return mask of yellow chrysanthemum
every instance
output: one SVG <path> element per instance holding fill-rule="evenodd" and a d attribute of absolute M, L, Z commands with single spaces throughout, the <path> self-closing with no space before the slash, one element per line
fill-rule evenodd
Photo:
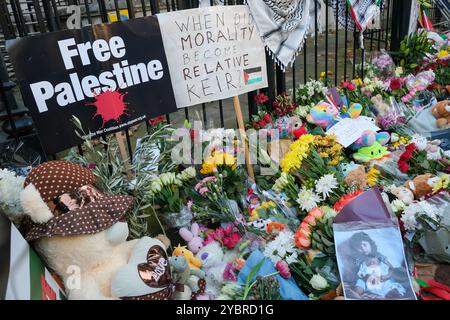
<path fill-rule="evenodd" d="M 443 50 L 439 51 L 436 55 L 438 59 L 439 57 L 439 59 L 447 56 L 449 53 L 447 50 Z"/>
<path fill-rule="evenodd" d="M 376 184 L 381 173 L 380 172 L 380 171 L 374 168 L 372 168 L 368 171 L 367 176 L 367 180 L 370 187 L 372 187 Z"/>
<path fill-rule="evenodd" d="M 439 177 L 438 178 L 432 185 L 433 193 L 439 192 L 438 191 L 443 189 L 445 189 L 444 190 L 448 188 L 450 183 L 450 176 L 448 175 L 443 175 Z"/>
<path fill-rule="evenodd" d="M 203 174 L 209 174 L 213 173 L 216 169 L 217 168 L 215 164 L 213 162 L 209 161 L 206 161 L 202 163 L 202 167 L 200 171 L 202 175 Z"/>
<path fill-rule="evenodd" d="M 305 157 L 306 158 L 310 148 L 310 144 L 315 140 L 315 136 L 310 134 L 303 135 L 289 146 L 290 151 L 286 153 L 283 159 L 281 160 L 280 165 L 283 172 L 289 173 L 301 167 L 302 161 Z"/>

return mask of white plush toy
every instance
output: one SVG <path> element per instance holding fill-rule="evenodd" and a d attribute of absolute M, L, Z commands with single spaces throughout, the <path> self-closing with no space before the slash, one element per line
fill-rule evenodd
<path fill-rule="evenodd" d="M 24 189 L 20 195 L 22 207 L 26 215 L 22 230 L 27 240 L 32 242 L 49 267 L 63 279 L 68 299 L 116 299 L 120 298 L 139 299 L 148 294 L 148 299 L 167 299 L 171 297 L 174 288 L 171 284 L 170 270 L 166 264 L 165 248 L 168 244 L 168 238 L 161 238 L 165 243 L 146 237 L 139 240 L 126 241 L 128 234 L 128 227 L 125 221 L 125 213 L 133 206 L 134 198 L 126 195 L 109 196 L 104 194 L 94 187 L 95 177 L 89 169 L 66 161 L 50 161 L 33 168 L 25 180 Z M 129 288 L 128 292 L 122 289 L 125 283 Z"/>
<path fill-rule="evenodd" d="M 230 251 L 225 254 L 219 243 L 217 241 L 213 241 L 202 248 L 199 251 L 195 256 L 202 261 L 202 269 L 206 275 L 206 293 L 215 297 L 218 297 L 221 285 L 224 281 L 224 273 L 227 263 L 234 261 L 238 255 L 234 251 Z"/>

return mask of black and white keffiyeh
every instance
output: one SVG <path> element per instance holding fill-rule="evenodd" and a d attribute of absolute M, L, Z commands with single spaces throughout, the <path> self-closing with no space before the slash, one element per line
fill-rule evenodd
<path fill-rule="evenodd" d="M 316 0 L 247 0 L 247 4 L 264 43 L 276 61 L 284 69 L 294 61 L 306 38 L 308 32 L 314 27 L 315 3 Z M 320 17 L 320 1 L 317 0 L 317 23 L 319 23 Z"/>
<path fill-rule="evenodd" d="M 315 16 L 317 14 L 317 29 L 320 33 L 321 28 L 320 24 L 321 0 L 244 0 L 247 5 L 257 27 L 263 42 L 277 63 L 281 66 L 283 70 L 290 64 L 294 62 L 296 56 L 301 49 L 308 33 L 314 30 Z M 210 6 L 211 0 L 200 0 L 199 7 L 205 7 Z M 223 0 L 213 0 L 213 5 L 223 5 Z"/>
<path fill-rule="evenodd" d="M 355 31 L 364 32 L 368 27 L 370 23 L 374 18 L 380 14 L 380 11 L 383 4 L 383 0 L 328 0 L 328 6 L 333 8 L 334 12 L 338 11 L 338 20 L 341 27 L 346 28 L 346 24 L 349 31 Z"/>

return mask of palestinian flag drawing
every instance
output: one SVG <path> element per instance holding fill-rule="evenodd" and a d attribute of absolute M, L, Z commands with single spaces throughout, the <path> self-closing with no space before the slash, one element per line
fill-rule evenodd
<path fill-rule="evenodd" d="M 65 299 L 63 291 L 49 271 L 45 267 L 42 261 L 36 253 L 28 244 L 14 225 L 8 219 L 0 210 L 0 300 L 58 300 Z"/>
<path fill-rule="evenodd" d="M 246 85 L 252 85 L 263 81 L 262 68 L 260 67 L 256 67 L 254 68 L 244 69 L 244 80 Z"/>
<path fill-rule="evenodd" d="M 422 7 L 419 11 L 419 23 L 423 29 L 433 31 L 433 26 L 428 16 L 427 12 L 428 11 L 423 8 Z"/>

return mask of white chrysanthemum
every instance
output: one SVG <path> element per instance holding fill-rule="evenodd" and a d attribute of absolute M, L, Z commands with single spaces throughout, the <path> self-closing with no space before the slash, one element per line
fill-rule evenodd
<path fill-rule="evenodd" d="M 281 259 L 277 245 L 278 244 L 274 241 L 272 241 L 268 243 L 265 248 L 263 254 L 266 258 L 268 258 L 275 264 Z"/>
<path fill-rule="evenodd" d="M 264 256 L 268 258 L 275 264 L 280 260 L 284 259 L 287 254 L 291 254 L 295 252 L 294 239 L 294 234 L 288 230 L 284 230 L 279 233 L 275 239 L 267 244 L 264 252 Z"/>
<path fill-rule="evenodd" d="M 401 217 L 401 221 L 403 222 L 404 226 L 407 231 L 414 231 L 417 229 L 418 225 L 416 220 L 416 216 L 417 210 L 416 204 L 412 204 L 406 208 L 402 216 Z"/>
<path fill-rule="evenodd" d="M 317 179 L 316 184 L 315 189 L 317 193 L 322 193 L 323 197 L 324 198 L 328 197 L 330 192 L 338 187 L 337 179 L 334 176 L 334 174 L 329 174 L 322 176 L 318 181 Z"/>
<path fill-rule="evenodd" d="M 317 207 L 318 203 L 322 200 L 321 199 L 312 189 L 308 189 L 304 187 L 303 186 L 298 195 L 297 201 L 300 206 L 302 210 L 309 211 Z"/>
<path fill-rule="evenodd" d="M 0 169 L 0 207 L 3 207 L 7 213 L 16 214 L 22 214 L 22 209 L 20 203 L 20 193 L 23 189 L 23 186 L 25 178 L 17 175 L 13 172 L 6 169 Z"/>
<path fill-rule="evenodd" d="M 396 199 L 391 202 L 391 207 L 394 212 L 400 212 L 404 210 L 406 206 L 404 202 L 403 201 L 399 199 Z"/>

